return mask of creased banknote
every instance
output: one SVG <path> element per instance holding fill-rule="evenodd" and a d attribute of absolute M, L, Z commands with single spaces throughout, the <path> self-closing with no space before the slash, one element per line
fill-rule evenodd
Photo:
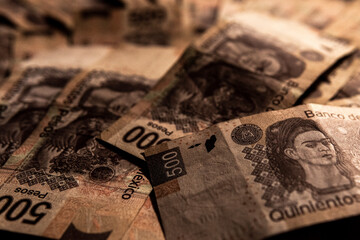
<path fill-rule="evenodd" d="M 360 95 L 354 95 L 354 96 L 346 98 L 335 99 L 326 103 L 326 105 L 336 106 L 347 107 L 353 107 L 360 108 Z"/>
<path fill-rule="evenodd" d="M 195 46 L 188 48 L 182 57 L 148 95 L 126 114 L 108 129 L 101 134 L 102 139 L 138 157 L 143 158 L 141 152 L 149 146 L 197 131 L 216 123 L 241 116 L 245 116 L 265 111 L 290 107 L 315 80 L 319 75 L 333 64 L 340 57 L 352 51 L 352 47 L 320 36 L 315 32 L 302 25 L 254 13 L 244 13 L 236 15 L 233 19 L 212 28 L 196 42 Z M 268 28 L 263 27 L 264 22 L 268 22 Z"/>
<path fill-rule="evenodd" d="M 348 80 L 336 94 L 333 98 L 333 100 L 345 98 L 349 98 L 357 95 L 360 94 L 360 71 L 358 67 L 352 72 L 352 73 L 348 79 Z M 360 58 L 360 54 L 357 54 L 357 60 L 355 61 L 359 61 Z"/>
<path fill-rule="evenodd" d="M 75 1 L 69 0 L 54 1 L 38 0 L 24 0 L 26 3 L 31 5 L 39 11 L 41 15 L 48 19 L 48 24 L 60 24 L 63 31 L 72 31 L 74 28 L 74 13 L 81 5 L 79 0 Z"/>
<path fill-rule="evenodd" d="M 164 240 L 165 238 L 157 216 L 154 210 L 150 197 L 148 197 L 132 224 L 122 239 L 131 240 L 141 239 L 154 240 Z"/>
<path fill-rule="evenodd" d="M 21 68 L 8 79 L 3 85 L 0 90 L 0 130 L 0 166 L 4 165 L 14 151 L 19 148 L 35 128 L 39 122 L 45 115 L 52 102 L 70 80 L 87 64 L 92 64 L 103 56 L 108 52 L 108 48 L 103 47 L 97 48 L 66 48 L 50 53 L 45 53 L 34 59 L 28 62 L 24 62 Z M 86 57 L 86 61 L 78 62 L 79 58 Z"/>
<path fill-rule="evenodd" d="M 220 123 L 199 132 L 145 150 L 145 158 L 149 168 L 151 180 L 156 196 L 165 233 L 167 239 L 259 239 L 294 229 L 359 214 L 360 194 L 360 168 L 358 143 L 360 138 L 359 131 L 360 109 L 307 104 L 288 109 L 264 113 Z"/>
<path fill-rule="evenodd" d="M 336 67 L 333 69 L 320 76 L 316 83 L 307 92 L 303 97 L 303 103 L 310 103 L 325 104 L 332 98 L 337 96 L 340 97 L 344 90 L 348 88 L 354 80 L 354 76 L 356 73 L 360 63 L 360 53 L 356 53 L 349 57 L 338 63 Z M 357 91 L 354 88 L 353 91 Z"/>
<path fill-rule="evenodd" d="M 120 27 L 122 32 L 122 36 L 125 41 L 145 45 L 173 45 L 173 43 L 179 35 L 182 29 L 181 8 L 181 1 L 165 0 L 150 1 L 146 0 L 123 0 L 125 7 L 123 11 L 124 15 Z"/>
<path fill-rule="evenodd" d="M 150 184 L 139 167 L 128 161 L 127 157 L 110 151 L 97 142 L 94 137 L 100 133 L 103 129 L 118 118 L 129 107 L 144 94 L 149 87 L 138 78 L 138 82 L 123 76 L 105 72 L 90 72 L 74 90 L 68 93 L 68 101 L 79 104 L 70 109 L 66 107 L 53 107 L 47 114 L 34 133 L 28 140 L 8 161 L 1 172 L 2 177 L 7 177 L 0 193 L 5 196 L 11 195 L 15 203 L 24 199 L 24 193 L 30 191 L 40 194 L 31 196 L 32 205 L 40 204 L 46 206 L 43 212 L 43 219 L 38 219 L 38 224 L 20 221 L 14 222 L 5 218 L 0 226 L 4 230 L 18 232 L 59 239 L 82 233 L 88 237 L 95 237 L 99 239 L 118 239 L 126 232 L 152 189 Z M 29 212 L 24 215 L 24 219 L 34 219 L 33 215 Z"/>
<path fill-rule="evenodd" d="M 152 188 L 141 169 L 133 163 L 135 158 L 125 153 L 116 153 L 104 147 L 94 138 L 102 131 L 125 113 L 140 99 L 144 96 L 166 70 L 164 68 L 176 60 L 176 50 L 165 48 L 139 48 L 131 45 L 124 48 L 115 49 L 99 62 L 78 75 L 68 84 L 30 137 L 12 156 L 0 171 L 1 182 L 6 182 L 1 186 L 0 195 L 5 199 L 11 199 L 9 205 L 26 201 L 29 205 L 28 210 L 16 219 L 6 218 L 0 223 L 0 229 L 15 232 L 58 239 L 78 238 L 83 239 L 93 238 L 100 239 L 133 239 L 136 235 L 163 236 L 158 222 L 151 223 L 157 218 L 150 202 L 145 203 Z M 36 214 L 42 209 L 41 217 Z M 148 59 L 153 60 L 145 65 Z"/>
<path fill-rule="evenodd" d="M 0 14 L 3 18 L 3 23 L 8 24 L 15 27 L 21 31 L 25 31 L 32 32 L 41 31 L 47 28 L 45 20 L 39 11 L 33 6 L 24 1 L 1 0 Z"/>
<path fill-rule="evenodd" d="M 58 47 L 67 45 L 67 38 L 57 29 L 48 25 L 48 19 L 39 8 L 27 1 L 21 1 L 1 0 L 0 15 L 2 18 L 2 24 L 7 25 L 15 30 L 14 55 L 17 59 L 27 59 L 34 56 L 38 52 L 44 50 L 49 50 Z"/>
<path fill-rule="evenodd" d="M 353 1 L 352 5 L 345 10 L 338 19 L 330 24 L 325 30 L 325 32 L 326 32 L 337 37 L 345 39 L 349 41 L 358 46 L 359 46 L 360 34 L 360 27 L 359 29 L 360 18 L 358 12 L 358 10 L 360 6 L 360 2 L 358 1 Z"/>
<path fill-rule="evenodd" d="M 347 9 L 351 7 L 351 3 L 349 1 L 327 0 L 296 0 L 287 2 L 284 5 L 284 1 L 278 0 L 266 1 L 268 0 L 256 0 L 252 1 L 248 1 L 245 6 L 247 10 L 252 10 L 269 13 L 274 16 L 289 19 L 296 20 L 305 24 L 315 29 L 320 30 L 324 30 L 335 21 L 342 16 L 342 15 Z"/>
<path fill-rule="evenodd" d="M 121 30 L 122 18 L 123 13 L 120 7 L 112 7 L 107 4 L 106 1 L 88 0 L 78 0 L 75 9 L 73 9 L 74 25 L 73 40 L 75 44 L 118 44 L 121 40 Z"/>
<path fill-rule="evenodd" d="M 0 60 L 0 84 L 2 84 L 4 79 L 10 75 L 14 64 L 14 51 L 15 33 L 13 30 L 8 27 L 4 26 L 0 26 L 0 49 L 1 53 Z"/>
<path fill-rule="evenodd" d="M 211 0 L 207 1 L 195 0 L 185 0 L 183 3 L 183 18 L 184 28 L 192 34 L 197 34 L 202 33 L 212 26 L 216 24 L 218 19 L 220 10 L 222 6 L 223 1 L 219 0 Z"/>

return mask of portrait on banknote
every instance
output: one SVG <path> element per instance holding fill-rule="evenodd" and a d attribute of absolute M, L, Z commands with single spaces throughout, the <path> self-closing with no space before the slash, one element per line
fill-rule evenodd
<path fill-rule="evenodd" d="M 266 153 L 269 160 L 269 164 L 281 185 L 291 194 L 293 191 L 302 192 L 309 189 L 315 200 L 318 196 L 335 193 L 352 188 L 355 184 L 352 175 L 351 166 L 344 158 L 344 156 L 336 142 L 327 133 L 320 129 L 312 119 L 290 118 L 285 120 L 275 123 L 268 127 L 266 131 Z"/>
<path fill-rule="evenodd" d="M 297 78 L 302 74 L 306 67 L 305 62 L 284 49 L 276 45 L 274 41 L 263 36 L 258 36 L 257 32 L 251 30 L 238 24 L 231 24 L 226 30 L 226 36 L 214 50 L 214 53 L 229 61 L 250 71 L 263 74 L 277 79 L 281 81 L 292 78 Z"/>

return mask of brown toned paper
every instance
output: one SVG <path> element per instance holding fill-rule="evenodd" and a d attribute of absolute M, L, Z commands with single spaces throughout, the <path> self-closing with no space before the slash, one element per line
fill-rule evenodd
<path fill-rule="evenodd" d="M 298 21 L 303 23 L 314 29 L 320 30 L 324 30 L 334 22 L 343 17 L 344 12 L 348 9 L 352 7 L 352 3 L 348 1 L 326 0 L 295 0 L 284 4 L 284 2 L 280 0 L 274 0 L 270 1 L 262 0 L 253 0 L 245 2 L 245 8 L 248 10 L 252 10 L 261 12 L 265 12 L 274 16 Z"/>
<path fill-rule="evenodd" d="M 138 157 L 143 158 L 141 154 L 147 147 L 197 131 L 216 123 L 238 117 L 276 109 L 291 107 L 295 102 L 314 81 L 323 72 L 333 64 L 341 57 L 352 51 L 353 47 L 322 37 L 307 27 L 294 22 L 287 21 L 255 13 L 242 13 L 235 16 L 230 20 L 212 28 L 197 41 L 194 46 L 188 48 L 181 58 L 150 92 L 150 93 L 126 114 L 100 135 L 102 139 Z M 267 28 L 262 27 L 267 22 Z"/>
<path fill-rule="evenodd" d="M 347 81 L 336 94 L 333 98 L 333 100 L 341 99 L 346 98 L 350 98 L 359 94 L 360 94 L 360 71 L 358 67 L 354 69 L 354 70 L 350 76 L 347 80 Z M 360 53 L 356 56 L 358 60 L 354 60 L 359 62 Z"/>
<path fill-rule="evenodd" d="M 204 130 L 145 150 L 145 158 L 149 168 L 151 180 L 154 187 L 163 225 L 167 239 L 259 239 L 306 226 L 356 215 L 360 213 L 360 165 L 358 160 L 360 152 L 358 148 L 360 112 L 360 108 L 346 108 L 309 104 L 288 109 L 264 113 L 220 123 Z"/>
<path fill-rule="evenodd" d="M 357 95 L 347 98 L 336 99 L 328 102 L 325 104 L 333 106 L 350 107 L 354 107 L 359 108 L 360 106 L 360 95 Z"/>
<path fill-rule="evenodd" d="M 0 90 L 0 150 L 0 167 L 4 165 L 14 151 L 18 149 L 24 141 L 28 138 L 39 122 L 45 115 L 48 109 L 66 84 L 85 67 L 93 64 L 105 55 L 110 49 L 102 47 L 83 48 L 79 47 L 77 48 L 62 48 L 52 52 L 45 52 L 27 62 L 23 62 L 19 68 L 2 86 Z M 86 60 L 81 61 L 84 56 Z"/>
<path fill-rule="evenodd" d="M 123 11 L 121 22 L 119 22 L 118 26 L 121 31 L 123 41 L 133 43 L 144 45 L 173 45 L 177 38 L 182 37 L 180 33 L 182 29 L 181 14 L 181 1 L 165 0 L 152 1 L 140 0 L 123 0 L 125 7 Z"/>
<path fill-rule="evenodd" d="M 0 60 L 0 85 L 2 84 L 4 79 L 9 76 L 12 70 L 13 70 L 14 62 L 14 49 L 15 35 L 15 31 L 14 31 L 8 27 L 4 26 L 0 26 L 0 50 L 2 54 L 1 53 Z"/>
<path fill-rule="evenodd" d="M 0 229 L 15 232 L 58 239 L 65 239 L 81 235 L 80 239 L 94 238 L 99 239 L 133 239 L 134 236 L 147 234 L 162 237 L 162 232 L 150 202 L 145 203 L 152 188 L 141 169 L 134 163 L 134 159 L 129 155 L 108 150 L 95 139 L 98 134 L 124 114 L 145 94 L 166 71 L 165 67 L 175 61 L 178 53 L 177 49 L 161 48 L 147 48 L 130 45 L 112 51 L 98 63 L 77 75 L 64 89 L 46 115 L 28 139 L 12 156 L 0 171 L 1 184 L 0 197 L 12 199 L 10 205 L 26 201 L 29 206 L 27 211 L 17 217 L 19 221 L 13 221 L 11 217 L 3 219 L 0 223 Z M 36 215 L 41 210 L 41 216 Z"/>
<path fill-rule="evenodd" d="M 165 239 L 164 235 L 157 216 L 155 212 L 151 202 L 150 197 L 148 197 L 129 229 L 124 236 L 123 239 L 130 240 L 142 239 L 155 240 L 161 240 Z"/>
<path fill-rule="evenodd" d="M 303 103 L 309 103 L 326 104 L 332 97 L 339 98 L 343 91 L 351 86 L 351 91 L 356 91 L 352 83 L 354 83 L 354 76 L 356 76 L 357 70 L 359 66 L 360 62 L 359 53 L 355 54 L 343 60 L 336 68 L 320 77 L 314 87 L 303 99 Z"/>

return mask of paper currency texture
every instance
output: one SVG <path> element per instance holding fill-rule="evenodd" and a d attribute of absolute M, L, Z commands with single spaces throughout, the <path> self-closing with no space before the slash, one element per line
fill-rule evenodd
<path fill-rule="evenodd" d="M 360 195 L 359 184 L 359 152 L 356 147 L 359 140 L 359 128 L 360 110 L 356 108 L 345 108 L 310 104 L 284 110 L 264 113 L 220 123 L 202 131 L 145 150 L 145 157 L 150 171 L 151 181 L 154 187 L 165 233 L 167 239 L 206 239 L 210 238 L 247 239 L 259 239 L 286 231 L 314 224 L 359 214 Z"/>

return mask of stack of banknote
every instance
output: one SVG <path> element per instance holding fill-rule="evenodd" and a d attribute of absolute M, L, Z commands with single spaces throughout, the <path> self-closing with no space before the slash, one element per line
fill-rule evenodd
<path fill-rule="evenodd" d="M 292 1 L 270 0 L 112 0 L 104 1 L 88 0 L 66 1 L 21 0 L 17 1 L 0 0 L 0 46 L 1 52 L 0 69 L 0 232 L 4 237 L 66 239 L 293 239 L 329 237 L 355 238 L 360 212 L 360 55 L 359 2 L 335 0 L 296 0 Z"/>

